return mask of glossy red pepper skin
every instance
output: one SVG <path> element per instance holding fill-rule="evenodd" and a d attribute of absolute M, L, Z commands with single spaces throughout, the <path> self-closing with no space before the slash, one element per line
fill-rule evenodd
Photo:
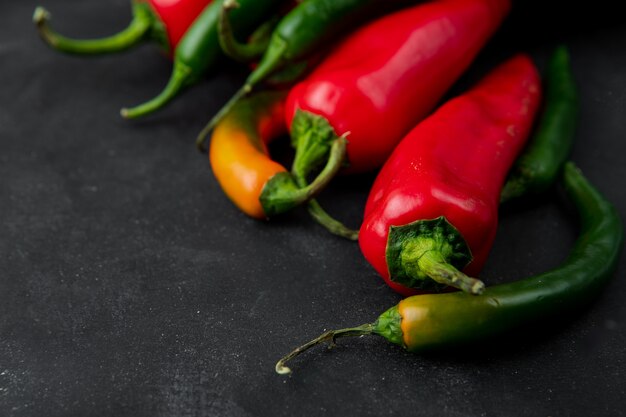
<path fill-rule="evenodd" d="M 415 124 L 430 112 L 444 93 L 469 65 L 481 48 L 498 27 L 510 8 L 509 0 L 439 0 L 421 4 L 387 15 L 359 29 L 333 50 L 311 74 L 293 88 L 287 99 L 286 111 L 287 125 L 291 126 L 298 109 L 326 118 L 338 137 L 349 132 L 347 154 L 350 172 L 361 172 L 380 167 L 398 142 Z"/>
<path fill-rule="evenodd" d="M 162 22 L 165 28 L 171 50 L 173 51 L 187 30 L 202 11 L 213 0 L 146 0 L 152 7 L 154 11 Z"/>
<path fill-rule="evenodd" d="M 359 234 L 360 247 L 366 258 L 393 289 L 406 296 L 419 292 L 390 279 L 388 259 L 388 241 L 391 226 L 403 226 L 418 221 L 444 217 L 460 234 L 469 248 L 473 258 L 463 271 L 475 275 L 482 267 L 490 250 L 496 233 L 500 192 L 507 173 L 528 137 L 540 101 L 541 87 L 539 76 L 531 60 L 526 55 L 519 55 L 498 67 L 470 91 L 446 103 L 433 114 L 418 125 L 402 140 L 383 167 L 374 183 L 365 208 L 364 221 Z"/>

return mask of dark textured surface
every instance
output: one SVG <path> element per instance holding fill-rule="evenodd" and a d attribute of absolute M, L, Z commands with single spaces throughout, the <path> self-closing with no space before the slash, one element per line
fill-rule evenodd
<path fill-rule="evenodd" d="M 537 325 L 471 350 L 423 357 L 409 354 L 374 337 L 343 341 L 332 352 L 319 347 L 291 363 L 295 373 L 288 377 L 275 375 L 273 368 L 278 357 L 324 330 L 368 322 L 398 300 L 363 259 L 355 244 L 327 235 L 300 210 L 267 225 L 241 215 L 222 194 L 206 161 L 193 147 L 195 134 L 244 77 L 243 69 L 224 69 L 154 117 L 131 123 L 119 119 L 118 109 L 153 96 L 166 81 L 170 64 L 149 45 L 118 56 L 83 59 L 56 54 L 40 43 L 30 22 L 36 0 L 1 1 L 0 52 L 0 401 L 0 416 L 259 416 L 318 415 L 555 416 L 626 415 L 626 270 L 623 262 L 603 295 L 580 313 Z M 619 13 L 598 2 L 574 7 L 567 2 L 518 2 L 512 18 L 456 89 L 462 89 L 499 59 L 518 50 L 527 50 L 542 67 L 558 42 L 568 43 L 581 93 L 580 123 L 573 158 L 599 188 L 625 214 L 626 140 L 626 25 L 619 23 Z M 483 277 L 488 284 L 518 278 L 558 265 L 575 237 L 575 219 L 555 194 L 543 201 L 503 212 L 498 238 Z M 47 0 L 41 3 L 53 11 L 55 27 L 69 35 L 102 35 L 123 27 L 128 18 L 127 0 Z M 339 179 L 322 199 L 329 210 L 357 227 L 371 176 Z M 561 9 L 575 7 L 563 16 Z"/>

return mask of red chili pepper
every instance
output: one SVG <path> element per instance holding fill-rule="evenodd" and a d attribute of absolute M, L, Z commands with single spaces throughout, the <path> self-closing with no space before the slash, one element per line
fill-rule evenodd
<path fill-rule="evenodd" d="M 172 54 L 181 39 L 191 25 L 204 9 L 213 0 L 132 0 L 133 19 L 126 29 L 114 35 L 105 38 L 81 40 L 67 38 L 53 31 L 47 23 L 51 16 L 42 6 L 36 9 L 33 18 L 43 39 L 52 47 L 63 52 L 78 54 L 100 54 L 117 52 L 131 47 L 148 38 L 156 40 L 166 50 Z"/>
<path fill-rule="evenodd" d="M 306 182 L 306 177 L 327 159 L 331 145 L 341 136 L 348 134 L 347 158 L 349 165 L 348 172 L 363 172 L 381 166 L 395 146 L 408 131 L 431 111 L 445 92 L 470 64 L 476 55 L 497 28 L 510 8 L 510 0 L 439 0 L 413 6 L 382 17 L 351 34 L 304 80 L 295 86 L 289 94 L 286 106 L 286 119 L 297 151 L 292 171 L 300 185 Z"/>
<path fill-rule="evenodd" d="M 422 4 L 393 13 L 375 21 L 349 36 L 347 40 L 331 53 L 307 79 L 295 86 L 289 95 L 286 109 L 288 126 L 292 126 L 297 109 L 324 117 L 339 136 L 349 132 L 348 157 L 352 171 L 366 171 L 380 166 L 404 134 L 431 110 L 443 94 L 465 69 L 498 26 L 509 9 L 509 0 L 441 0 Z"/>
<path fill-rule="evenodd" d="M 213 0 L 148 0 L 160 18 L 164 25 L 168 36 L 170 44 L 173 50 L 193 22 L 203 10 Z"/>
<path fill-rule="evenodd" d="M 443 284 L 455 286 L 472 293 L 481 293 L 482 283 L 461 273 L 462 268 L 468 274 L 475 274 L 482 268 L 495 237 L 500 193 L 506 175 L 528 136 L 540 101 L 541 85 L 536 68 L 527 56 L 519 55 L 501 65 L 470 91 L 448 102 L 417 126 L 402 140 L 379 173 L 369 196 L 359 237 L 360 247 L 366 258 L 393 289 L 405 295 L 417 293 L 413 288 L 430 290 Z"/>

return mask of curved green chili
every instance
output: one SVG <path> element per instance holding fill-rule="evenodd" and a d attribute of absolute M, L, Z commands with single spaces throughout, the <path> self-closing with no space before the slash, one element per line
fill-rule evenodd
<path fill-rule="evenodd" d="M 511 283 L 497 285 L 487 288 L 481 295 L 473 296 L 462 292 L 419 295 L 407 298 L 381 315 L 376 322 L 356 327 L 326 332 L 317 338 L 291 352 L 276 364 L 276 371 L 281 374 L 291 372 L 284 363 L 311 347 L 327 341 L 332 344 L 338 337 L 376 334 L 413 352 L 423 351 L 462 344 L 490 336 L 547 316 L 572 310 L 589 302 L 601 289 L 615 271 L 623 245 L 623 226 L 617 211 L 585 178 L 573 163 L 566 163 L 563 172 L 563 182 L 568 195 L 576 207 L 581 220 L 581 232 L 568 257 L 561 266 L 547 272 Z"/>
<path fill-rule="evenodd" d="M 205 8 L 182 38 L 175 51 L 173 72 L 168 83 L 162 92 L 154 98 L 133 108 L 125 108 L 121 110 L 121 115 L 125 118 L 136 118 L 158 110 L 170 101 L 184 88 L 198 81 L 216 62 L 222 54 L 218 39 L 217 25 L 223 1 L 214 1 Z M 233 12 L 233 26 L 235 31 L 247 33 L 263 22 L 275 9 L 280 4 L 280 0 L 239 0 L 241 6 Z"/>
<path fill-rule="evenodd" d="M 578 97 L 576 85 L 571 71 L 569 55 L 566 47 L 559 47 L 554 53 L 549 64 L 545 108 L 536 132 L 523 152 L 513 167 L 501 194 L 501 203 L 528 194 L 537 194 L 543 192 L 553 184 L 570 153 L 574 139 L 578 109 Z"/>
<path fill-rule="evenodd" d="M 44 41 L 55 49 L 64 53 L 84 55 L 96 55 L 114 53 L 129 49 L 139 44 L 142 40 L 150 37 L 156 40 L 165 50 L 169 49 L 167 34 L 163 25 L 156 16 L 149 4 L 142 2 L 132 2 L 132 13 L 133 17 L 129 25 L 122 31 L 114 35 L 98 39 L 74 39 L 61 35 L 50 28 L 48 23 L 50 19 L 50 14 L 44 7 L 37 7 L 33 15 L 33 21 L 36 25 L 40 36 Z"/>
<path fill-rule="evenodd" d="M 257 67 L 250 74 L 244 84 L 209 122 L 199 134 L 195 144 L 203 151 L 204 142 L 208 134 L 219 121 L 239 99 L 251 92 L 254 87 L 285 66 L 303 61 L 310 55 L 318 51 L 324 43 L 353 28 L 375 13 L 380 13 L 395 3 L 402 3 L 408 0 L 385 1 L 381 0 L 305 0 L 290 11 L 287 15 L 282 18 L 272 33 L 269 43 Z M 236 43 L 226 24 L 220 36 L 228 38 L 221 42 L 225 45 L 232 45 Z M 232 53 L 237 53 L 233 47 Z M 232 11 L 234 17 L 236 9 Z"/>

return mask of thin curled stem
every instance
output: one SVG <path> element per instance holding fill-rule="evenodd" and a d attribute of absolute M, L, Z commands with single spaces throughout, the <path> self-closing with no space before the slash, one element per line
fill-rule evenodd
<path fill-rule="evenodd" d="M 279 174 L 271 179 L 265 187 L 260 197 L 261 202 L 265 212 L 269 216 L 279 214 L 310 201 L 323 190 L 341 168 L 346 152 L 347 141 L 343 137 L 337 139 L 333 144 L 331 148 L 330 156 L 325 167 L 311 184 L 302 183 L 298 184 L 298 188 L 292 189 L 283 187 L 280 185 L 286 176 L 291 179 L 290 174 L 286 173 Z"/>
<path fill-rule="evenodd" d="M 374 330 L 374 324 L 365 324 L 360 326 L 336 330 L 330 330 L 325 332 L 320 336 L 297 348 L 282 358 L 276 363 L 275 370 L 277 373 L 282 375 L 291 373 L 291 369 L 284 364 L 312 347 L 325 342 L 329 342 L 329 348 L 332 348 L 335 344 L 335 340 L 340 337 L 353 337 L 372 334 Z"/>
<path fill-rule="evenodd" d="M 325 167 L 312 183 L 308 186 L 306 179 L 301 175 L 295 175 L 298 186 L 305 190 L 315 184 L 317 193 L 327 186 L 331 179 L 335 177 L 340 167 L 344 162 L 346 158 L 347 137 L 350 132 L 346 132 L 345 134 L 335 140 L 331 146 L 328 161 Z M 353 230 L 334 218 L 324 210 L 317 200 L 309 198 L 307 206 L 308 211 L 315 221 L 324 227 L 334 235 L 355 241 L 358 240 L 359 230 Z M 333 167 L 332 171 L 328 167 Z"/>

